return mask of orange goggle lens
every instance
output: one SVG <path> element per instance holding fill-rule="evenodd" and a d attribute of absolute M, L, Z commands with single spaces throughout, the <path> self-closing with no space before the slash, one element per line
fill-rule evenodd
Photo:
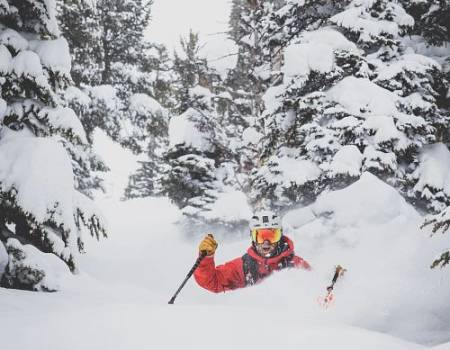
<path fill-rule="evenodd" d="M 252 241 L 258 244 L 262 244 L 263 242 L 267 240 L 268 241 L 272 244 L 277 243 L 281 238 L 282 234 L 281 229 L 267 228 L 262 228 L 258 229 L 253 229 L 251 232 L 252 237 Z"/>

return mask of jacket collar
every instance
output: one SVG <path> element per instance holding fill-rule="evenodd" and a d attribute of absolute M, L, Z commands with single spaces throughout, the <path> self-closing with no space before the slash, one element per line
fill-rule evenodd
<path fill-rule="evenodd" d="M 247 252 L 251 257 L 259 262 L 261 262 L 269 265 L 272 264 L 278 264 L 282 259 L 287 257 L 293 254 L 294 252 L 294 245 L 291 239 L 290 240 L 287 236 L 283 235 L 282 238 L 281 244 L 285 245 L 284 249 L 281 254 L 278 255 L 270 258 L 265 258 L 259 255 L 255 250 L 253 246 L 249 247 L 247 251 Z"/>

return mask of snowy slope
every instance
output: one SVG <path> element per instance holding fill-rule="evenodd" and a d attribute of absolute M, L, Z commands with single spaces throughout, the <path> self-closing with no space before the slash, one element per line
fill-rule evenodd
<path fill-rule="evenodd" d="M 180 232 L 175 224 L 181 213 L 164 198 L 119 202 L 119 183 L 134 162 L 115 167 L 109 161 L 109 167 L 117 170 L 108 175 L 114 195 L 99 196 L 97 200 L 110 224 L 110 238 L 98 243 L 92 240 L 86 243 L 87 254 L 81 258 L 79 275 L 65 280 L 63 290 L 56 294 L 36 293 L 0 289 L 2 344 L 8 349 L 143 349 L 213 348 L 218 349 L 242 348 L 273 349 L 362 349 L 411 350 L 429 347 L 412 343 L 433 344 L 450 340 L 448 297 L 450 279 L 446 270 L 431 271 L 428 267 L 441 245 L 449 240 L 448 234 L 433 238 L 417 228 L 422 219 L 394 190 L 370 174 L 364 174 L 359 182 L 343 190 L 325 194 L 312 206 L 291 211 L 284 218 L 285 232 L 295 240 L 298 252 L 313 265 L 313 271 L 288 270 L 276 274 L 260 285 L 224 294 L 213 294 L 200 289 L 193 280 L 188 283 L 173 306 L 166 304 L 195 260 L 198 240 L 202 236 L 188 237 Z M 333 307 L 325 311 L 317 305 L 317 297 L 323 293 L 331 278 L 335 263 L 342 263 L 349 271 L 336 287 L 336 301 Z M 243 254 L 249 243 L 248 238 L 237 233 L 221 240 L 215 260 L 219 263 Z M 118 159 L 127 156 L 117 150 L 113 155 Z M 111 149 L 106 138 L 102 141 L 105 149 Z M 449 344 L 432 349 L 448 350 Z M 102 154 L 107 163 L 109 154 Z"/>
<path fill-rule="evenodd" d="M 179 297 L 176 305 L 171 306 L 166 303 L 184 275 L 193 258 L 195 247 L 175 236 L 174 228 L 171 224 L 176 217 L 176 212 L 164 201 L 135 201 L 120 205 L 104 202 L 105 213 L 112 221 L 113 232 L 108 242 L 97 245 L 92 241 L 84 263 L 84 274 L 66 282 L 65 291 L 56 294 L 32 293 L 0 289 L 1 328 L 7 335 L 5 347 L 9 349 L 94 349 L 98 348 L 119 349 L 139 349 L 143 347 L 161 349 L 195 348 L 208 349 L 213 343 L 215 349 L 246 348 L 272 349 L 277 346 L 284 349 L 327 349 L 331 346 L 340 349 L 422 349 L 423 347 L 386 335 L 340 324 L 329 317 L 330 313 L 320 311 L 321 317 L 304 316 L 297 304 L 294 308 L 288 306 L 288 300 L 281 301 L 279 305 L 261 294 L 266 290 L 269 298 L 282 289 L 302 282 L 302 274 L 286 273 L 276 277 L 267 284 L 230 294 L 212 295 L 202 292 L 191 281 Z M 218 259 L 237 253 L 245 242 L 230 242 L 222 247 L 226 254 L 219 254 Z M 156 219 L 150 215 L 144 215 L 156 209 L 164 210 L 166 214 Z M 133 225 L 124 224 L 123 216 L 137 220 Z M 157 230 L 147 229 L 151 222 L 157 228 L 166 228 Z M 272 335 L 266 336 L 266 326 L 271 330 Z M 292 292 L 286 295 L 289 299 L 294 296 Z M 250 299 L 254 299 L 253 303 L 244 304 Z"/>

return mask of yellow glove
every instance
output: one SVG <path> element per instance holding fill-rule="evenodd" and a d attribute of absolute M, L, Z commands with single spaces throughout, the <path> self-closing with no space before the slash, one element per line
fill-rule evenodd
<path fill-rule="evenodd" d="M 218 246 L 218 244 L 215 240 L 212 234 L 208 234 L 201 242 L 199 246 L 199 249 L 200 253 L 205 252 L 209 256 L 213 255 Z"/>

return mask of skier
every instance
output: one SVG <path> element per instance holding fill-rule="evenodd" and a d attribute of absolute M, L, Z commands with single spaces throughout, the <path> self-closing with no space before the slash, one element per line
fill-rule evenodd
<path fill-rule="evenodd" d="M 300 257 L 295 255 L 293 242 L 287 236 L 283 235 L 281 227 L 278 220 L 278 216 L 272 212 L 262 212 L 254 215 L 251 220 L 251 231 L 252 245 L 243 256 L 216 267 L 214 259 L 214 254 L 218 245 L 212 234 L 208 234 L 200 243 L 199 248 L 199 253 L 206 253 L 205 257 L 200 263 L 194 274 L 195 279 L 200 286 L 212 292 L 217 293 L 244 287 L 258 283 L 269 275 L 274 271 L 292 267 L 310 270 L 310 264 Z"/>

